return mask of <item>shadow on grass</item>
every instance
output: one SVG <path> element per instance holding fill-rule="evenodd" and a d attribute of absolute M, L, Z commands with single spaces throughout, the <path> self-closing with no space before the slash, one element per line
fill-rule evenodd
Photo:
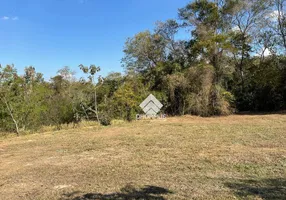
<path fill-rule="evenodd" d="M 74 196 L 78 193 L 76 192 L 68 194 L 64 194 L 65 197 L 61 199 L 63 200 L 167 200 L 161 195 L 172 194 L 172 192 L 167 189 L 161 187 L 151 186 L 146 186 L 143 188 L 137 189 L 131 185 L 127 185 L 118 192 L 109 194 L 93 193 L 89 193 L 78 196 Z"/>
<path fill-rule="evenodd" d="M 236 195 L 242 198 L 253 197 L 259 197 L 266 200 L 274 200 L 272 199 L 281 200 L 286 200 L 286 179 L 263 179 L 261 180 L 241 180 L 237 182 L 233 183 L 226 183 L 225 185 L 231 189 L 232 190 L 233 190 Z"/>
<path fill-rule="evenodd" d="M 235 114 L 240 115 L 251 115 L 249 116 L 254 115 L 252 116 L 259 115 L 257 116 L 262 115 L 278 115 L 276 114 L 281 115 L 286 115 L 286 110 L 280 110 L 282 111 L 268 112 L 262 112 L 248 111 L 238 112 Z"/>

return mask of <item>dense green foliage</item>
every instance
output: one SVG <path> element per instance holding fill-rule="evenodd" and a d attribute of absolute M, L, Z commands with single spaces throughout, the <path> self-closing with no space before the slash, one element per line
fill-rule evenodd
<path fill-rule="evenodd" d="M 135 114 L 142 112 L 138 104 L 152 92 L 164 105 L 163 112 L 172 115 L 194 114 L 202 116 L 225 115 L 240 111 L 274 111 L 286 109 L 286 23 L 285 0 L 197 0 L 190 3 L 183 8 L 179 9 L 177 20 L 173 19 L 157 23 L 155 29 L 141 32 L 126 41 L 122 63 L 126 73 L 123 75 L 119 73 L 112 73 L 104 78 L 98 75 L 101 69 L 93 65 L 87 67 L 83 65 L 78 66 L 84 73 L 89 75 L 88 79 L 76 79 L 73 72 L 67 67 L 59 70 L 58 75 L 45 82 L 41 73 L 36 73 L 35 68 L 31 67 L 26 68 L 24 75 L 19 75 L 13 65 L 0 68 L 0 129 L 9 131 L 34 130 L 44 125 L 54 125 L 58 127 L 65 123 L 78 123 L 81 119 L 92 120 L 97 120 L 104 125 L 109 125 L 112 119 L 125 119 L 130 121 L 135 118 Z"/>

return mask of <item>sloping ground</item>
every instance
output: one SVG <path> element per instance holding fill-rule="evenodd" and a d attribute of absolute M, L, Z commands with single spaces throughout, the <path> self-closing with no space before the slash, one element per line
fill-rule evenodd
<path fill-rule="evenodd" d="M 171 199 L 235 199 L 239 198 L 260 199 L 286 199 L 286 115 L 239 115 L 226 117 L 208 118 L 190 117 L 170 118 L 166 120 L 143 121 L 103 128 L 98 127 L 46 133 L 18 137 L 0 138 L 0 199 L 6 200 L 27 199 L 84 199 L 113 200 L 138 199 L 158 200 Z"/>

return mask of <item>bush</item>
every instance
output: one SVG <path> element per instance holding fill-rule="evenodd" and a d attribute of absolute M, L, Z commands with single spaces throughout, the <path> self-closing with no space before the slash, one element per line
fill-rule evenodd
<path fill-rule="evenodd" d="M 108 113 L 104 113 L 100 114 L 99 118 L 100 124 L 104 126 L 108 126 L 111 125 L 112 118 L 111 117 Z"/>

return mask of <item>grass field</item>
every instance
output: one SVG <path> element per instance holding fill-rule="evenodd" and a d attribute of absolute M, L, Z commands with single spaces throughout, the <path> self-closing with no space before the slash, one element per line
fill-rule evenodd
<path fill-rule="evenodd" d="M 186 199 L 286 199 L 286 115 L 279 114 L 271 115 L 237 115 L 225 117 L 203 118 L 188 116 L 163 120 L 143 121 L 122 124 L 109 127 L 89 127 L 16 137 L 0 137 L 0 199 L 6 200 L 29 199 L 96 200 L 125 200 L 138 199 L 143 200 Z"/>

